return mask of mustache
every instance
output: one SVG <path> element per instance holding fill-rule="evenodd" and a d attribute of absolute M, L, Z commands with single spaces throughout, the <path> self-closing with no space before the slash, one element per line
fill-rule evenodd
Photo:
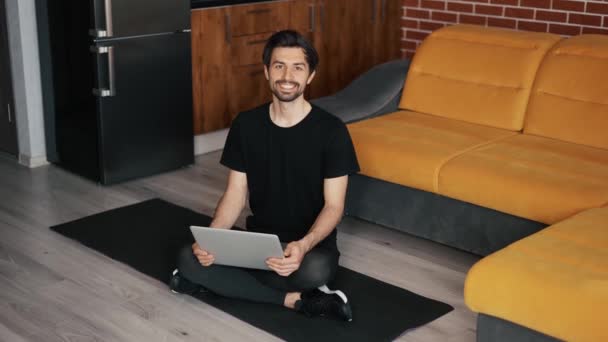
<path fill-rule="evenodd" d="M 286 84 L 296 85 L 294 86 L 298 87 L 301 85 L 297 82 L 290 81 L 284 80 L 279 80 L 275 82 L 277 85 Z"/>

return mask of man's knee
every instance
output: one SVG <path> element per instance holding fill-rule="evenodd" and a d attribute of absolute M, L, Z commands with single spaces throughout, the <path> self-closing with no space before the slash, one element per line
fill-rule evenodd
<path fill-rule="evenodd" d="M 313 289 L 326 284 L 332 280 L 337 265 L 334 265 L 335 262 L 332 257 L 324 254 L 309 254 L 303 261 L 298 270 L 290 280 L 292 286 L 302 289 L 303 290 Z"/>
<path fill-rule="evenodd" d="M 184 245 L 179 251 L 177 257 L 177 264 L 179 269 L 181 270 L 182 268 L 186 269 L 191 267 L 191 266 L 196 264 L 198 261 L 194 255 L 193 253 L 192 246 L 190 245 Z"/>
<path fill-rule="evenodd" d="M 317 288 L 328 283 L 331 279 L 331 273 L 329 269 L 308 269 L 303 272 L 299 272 L 295 278 L 292 281 L 296 287 L 302 290 L 307 290 Z"/>

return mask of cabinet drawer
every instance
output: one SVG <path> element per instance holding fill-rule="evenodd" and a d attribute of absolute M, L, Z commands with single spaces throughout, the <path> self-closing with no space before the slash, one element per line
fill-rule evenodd
<path fill-rule="evenodd" d="M 245 66 L 243 65 L 261 64 L 263 51 L 266 42 L 272 33 L 261 33 L 263 34 L 250 35 L 233 38 L 231 49 L 232 65 Z"/>
<path fill-rule="evenodd" d="M 314 0 L 294 0 L 290 2 L 290 27 L 300 32 L 301 34 L 309 32 L 313 32 L 318 29 L 319 24 L 322 19 L 322 10 L 320 9 L 323 5 L 319 2 Z"/>
<path fill-rule="evenodd" d="M 272 98 L 268 83 L 265 77 L 264 72 L 263 63 L 258 65 L 255 65 L 232 68 L 232 76 L 230 84 L 231 104 L 236 107 L 231 111 L 235 114 L 239 112 L 251 109 L 261 105 L 266 102 L 270 102 Z"/>
<path fill-rule="evenodd" d="M 282 1 L 280 2 L 264 3 L 231 7 L 229 11 L 229 25 L 230 30 L 229 34 L 233 37 L 269 32 L 278 31 L 289 27 L 289 2 Z"/>

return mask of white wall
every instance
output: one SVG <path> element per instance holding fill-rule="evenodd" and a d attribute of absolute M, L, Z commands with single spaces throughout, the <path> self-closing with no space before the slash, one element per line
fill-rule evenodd
<path fill-rule="evenodd" d="M 15 106 L 15 112 L 19 150 L 19 162 L 29 167 L 35 167 L 47 164 L 44 130 L 44 122 L 40 70 L 35 4 L 35 0 L 4 0 L 6 5 L 8 33 Z"/>

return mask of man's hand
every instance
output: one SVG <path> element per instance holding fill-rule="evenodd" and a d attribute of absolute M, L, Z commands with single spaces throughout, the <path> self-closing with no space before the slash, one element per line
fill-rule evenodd
<path fill-rule="evenodd" d="M 206 267 L 211 265 L 214 261 L 214 256 L 210 253 L 200 248 L 200 246 L 196 242 L 192 245 L 192 249 L 194 254 L 197 258 L 199 262 L 201 265 Z"/>
<path fill-rule="evenodd" d="M 285 249 L 284 254 L 284 258 L 269 258 L 266 262 L 270 269 L 271 269 L 280 275 L 286 277 L 298 270 L 306 252 L 306 250 L 302 242 L 298 241 L 295 241 L 288 244 Z"/>

